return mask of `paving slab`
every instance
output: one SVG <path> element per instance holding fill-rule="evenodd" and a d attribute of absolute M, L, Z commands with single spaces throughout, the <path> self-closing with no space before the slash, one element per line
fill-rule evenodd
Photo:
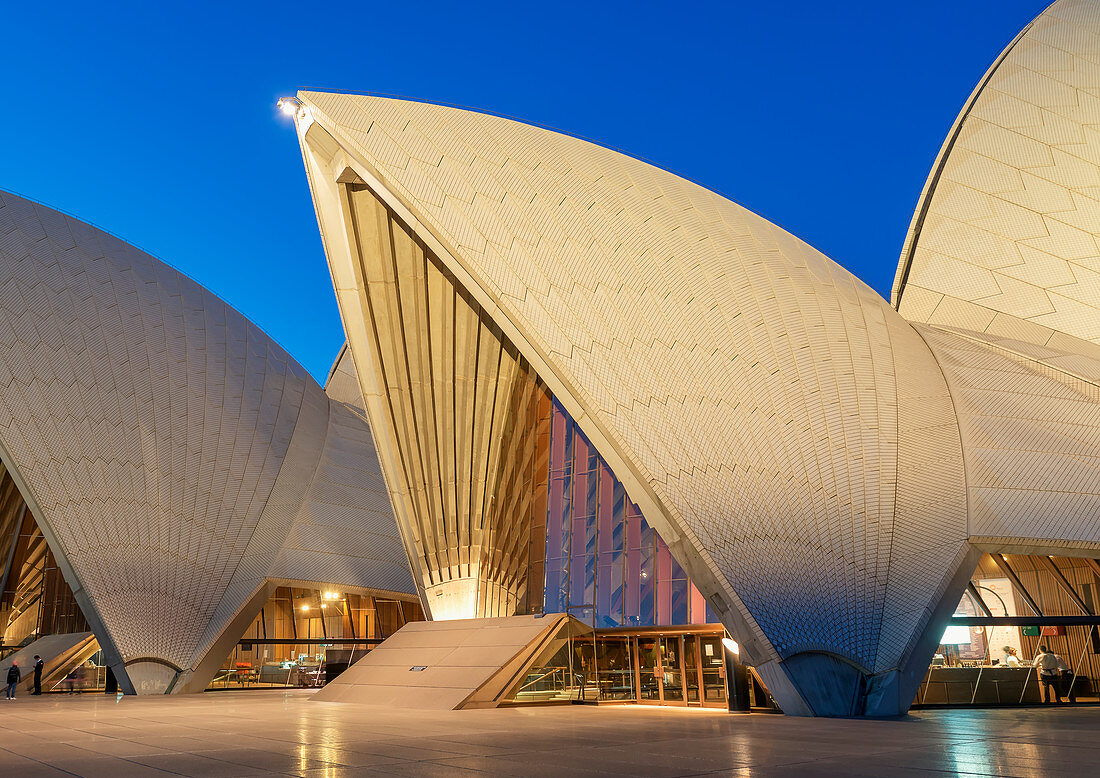
<path fill-rule="evenodd" d="M 927 710 L 891 720 L 811 719 L 766 715 L 732 715 L 720 710 L 630 706 L 554 706 L 460 711 L 397 710 L 318 700 L 312 690 L 262 690 L 161 697 L 58 696 L 24 697 L 4 707 L 0 719 L 0 775 L 123 778 L 127 776 L 171 775 L 198 778 L 389 776 L 745 776 L 780 778 L 784 776 L 1034 776 L 1075 778 L 1093 773 L 1100 760 L 1100 707 L 1082 706 L 989 710 Z"/>

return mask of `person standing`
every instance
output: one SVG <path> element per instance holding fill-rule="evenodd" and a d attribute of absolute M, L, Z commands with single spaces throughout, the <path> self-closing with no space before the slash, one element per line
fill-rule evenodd
<path fill-rule="evenodd" d="M 1059 682 L 1063 692 L 1067 697 L 1070 704 L 1076 704 L 1076 694 L 1074 688 L 1075 675 L 1073 671 L 1065 661 L 1061 657 L 1056 654 L 1058 661 Z"/>
<path fill-rule="evenodd" d="M 16 686 L 21 679 L 21 672 L 18 666 L 17 661 L 13 660 L 8 670 L 6 678 L 7 684 L 6 699 L 11 700 L 15 700 L 15 692 Z"/>
<path fill-rule="evenodd" d="M 1039 679 L 1043 686 L 1043 702 L 1050 704 L 1051 691 L 1057 703 L 1062 703 L 1059 687 L 1060 673 L 1060 665 L 1064 665 L 1061 659 L 1047 649 L 1046 645 L 1041 645 L 1038 652 L 1033 661 L 1033 666 L 1038 669 Z"/>
<path fill-rule="evenodd" d="M 33 695 L 41 695 L 42 693 L 41 684 L 44 662 L 39 655 L 35 655 L 33 669 L 34 673 L 33 678 Z"/>

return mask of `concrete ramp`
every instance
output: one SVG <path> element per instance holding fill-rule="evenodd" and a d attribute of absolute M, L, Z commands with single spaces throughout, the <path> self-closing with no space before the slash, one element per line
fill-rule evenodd
<path fill-rule="evenodd" d="M 44 691 L 48 691 L 74 667 L 82 663 L 100 649 L 92 632 L 74 633 L 47 635 L 38 639 L 5 658 L 0 664 L 0 673 L 4 678 L 13 660 L 17 662 L 23 676 L 18 688 L 22 690 L 30 690 L 33 685 L 33 657 L 38 654 L 44 661 L 42 684 Z"/>
<path fill-rule="evenodd" d="M 505 692 L 509 690 L 536 659 L 545 654 L 548 646 L 560 640 L 562 634 L 587 629 L 566 614 L 409 623 L 366 655 L 318 693 L 313 699 L 336 702 L 349 702 L 390 707 L 439 710 L 498 706 Z"/>

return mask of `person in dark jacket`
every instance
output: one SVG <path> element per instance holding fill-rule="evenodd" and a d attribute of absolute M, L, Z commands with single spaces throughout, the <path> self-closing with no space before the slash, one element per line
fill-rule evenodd
<path fill-rule="evenodd" d="M 7 682 L 7 695 L 6 699 L 11 700 L 15 700 L 15 692 L 16 686 L 21 679 L 21 672 L 16 661 L 13 660 L 11 665 L 8 670 L 6 678 Z"/>
<path fill-rule="evenodd" d="M 41 684 L 44 662 L 39 655 L 34 655 L 34 661 L 33 690 L 32 695 L 41 695 L 42 693 Z"/>

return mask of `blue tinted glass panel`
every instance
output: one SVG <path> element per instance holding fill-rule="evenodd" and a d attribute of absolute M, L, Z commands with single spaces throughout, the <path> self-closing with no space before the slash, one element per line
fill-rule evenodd
<path fill-rule="evenodd" d="M 676 625 L 683 625 L 689 623 L 688 605 L 689 605 L 689 582 L 684 578 L 680 579 L 674 579 L 670 584 L 671 606 L 671 624 Z"/>
<path fill-rule="evenodd" d="M 546 512 L 544 612 L 570 612 L 599 627 L 673 625 L 701 622 L 704 610 L 703 600 L 693 590 L 684 570 L 671 556 L 667 548 L 627 496 L 623 486 L 561 406 L 555 400 L 550 428 L 549 489 Z M 705 609 L 709 622 L 714 620 L 709 605 Z"/>
<path fill-rule="evenodd" d="M 642 534 L 642 543 L 640 553 L 641 560 L 640 565 L 639 585 L 640 587 L 639 624 L 643 626 L 653 626 L 655 622 L 655 607 L 657 584 L 656 534 L 651 528 L 644 524 Z"/>
<path fill-rule="evenodd" d="M 607 626 L 621 626 L 625 624 L 623 616 L 624 599 L 623 594 L 623 580 L 624 568 L 622 563 L 609 567 L 610 573 L 610 604 L 606 611 Z"/>
<path fill-rule="evenodd" d="M 568 580 L 567 566 L 564 559 L 547 559 L 546 564 L 546 581 L 544 597 L 544 613 L 561 613 L 567 610 L 566 596 Z"/>

